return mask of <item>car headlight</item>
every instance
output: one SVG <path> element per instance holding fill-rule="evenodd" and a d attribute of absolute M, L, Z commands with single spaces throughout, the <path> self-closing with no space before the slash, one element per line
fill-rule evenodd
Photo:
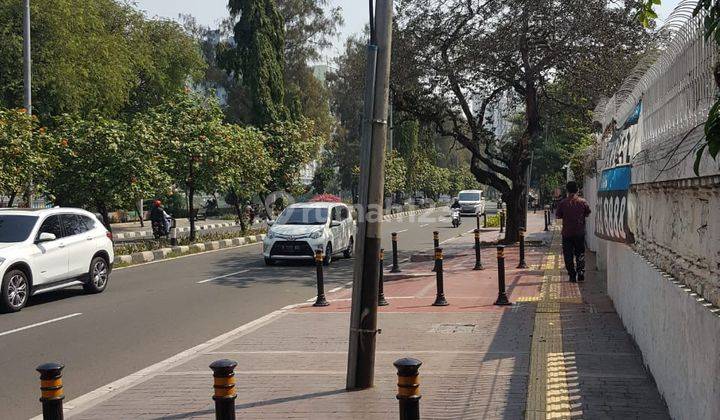
<path fill-rule="evenodd" d="M 267 232 L 266 238 L 270 239 L 274 239 L 275 237 L 275 233 L 271 230 Z"/>
<path fill-rule="evenodd" d="M 315 231 L 310 234 L 310 238 L 313 239 L 317 239 L 323 236 L 324 231 L 322 230 L 318 230 L 316 231 Z"/>

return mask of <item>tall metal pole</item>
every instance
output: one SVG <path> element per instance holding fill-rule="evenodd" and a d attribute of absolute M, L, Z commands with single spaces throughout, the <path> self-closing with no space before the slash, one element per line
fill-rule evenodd
<path fill-rule="evenodd" d="M 23 60 L 24 88 L 24 107 L 29 115 L 32 115 L 31 76 L 31 42 L 30 19 L 30 0 L 24 0 L 23 32 L 24 50 Z"/>
<path fill-rule="evenodd" d="M 377 46 L 369 46 L 365 101 L 365 116 L 370 120 L 365 122 L 361 148 L 359 217 L 353 287 L 346 387 L 351 390 L 373 387 L 374 377 L 375 349 L 376 342 L 379 269 L 378 257 L 381 244 L 381 228 L 384 180 L 384 164 L 388 111 L 391 42 L 392 36 L 392 16 L 393 12 L 391 0 L 376 0 L 375 35 Z"/>

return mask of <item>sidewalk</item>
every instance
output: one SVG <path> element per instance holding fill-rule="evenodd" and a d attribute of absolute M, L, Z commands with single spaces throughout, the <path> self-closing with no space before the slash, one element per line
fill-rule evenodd
<path fill-rule="evenodd" d="M 433 307 L 435 279 L 427 262 L 404 264 L 404 270 L 428 275 L 385 283 L 385 293 L 390 306 L 380 308 L 377 343 L 375 388 L 351 393 L 344 390 L 351 290 L 345 289 L 329 292 L 330 307 L 314 308 L 308 304 L 286 308 L 215 340 L 116 383 L 89 396 L 67 403 L 68 417 L 76 419 L 179 418 L 214 418 L 211 373 L 208 366 L 214 360 L 225 358 L 237 360 L 237 414 L 239 418 L 265 419 L 397 419 L 396 372 L 391 362 L 406 355 L 424 361 L 420 371 L 422 417 L 442 419 L 636 418 L 659 419 L 669 418 L 665 406 L 643 364 L 639 353 L 622 325 L 590 262 L 587 282 L 570 285 L 562 272 L 557 233 L 550 247 L 528 247 L 526 256 L 530 269 L 517 270 L 517 248 L 506 249 L 506 279 L 512 307 L 497 307 L 492 304 L 497 296 L 497 266 L 494 251 L 483 250 L 484 271 L 472 271 L 474 256 L 459 256 L 445 261 L 445 289 L 449 307 Z"/>

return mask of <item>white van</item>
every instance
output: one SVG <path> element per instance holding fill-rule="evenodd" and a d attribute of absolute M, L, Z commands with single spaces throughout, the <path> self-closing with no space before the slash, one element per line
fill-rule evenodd
<path fill-rule="evenodd" d="M 482 190 L 464 190 L 459 192 L 457 199 L 460 205 L 460 212 L 461 216 L 476 216 L 485 212 L 485 204 Z"/>

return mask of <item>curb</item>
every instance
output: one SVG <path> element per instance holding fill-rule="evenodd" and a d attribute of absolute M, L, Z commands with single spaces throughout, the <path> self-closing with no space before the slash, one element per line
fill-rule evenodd
<path fill-rule="evenodd" d="M 433 207 L 408 211 L 399 213 L 389 214 L 384 215 L 382 220 L 391 220 L 411 215 L 414 215 L 422 213 L 436 210 L 441 209 L 448 206 L 441 206 L 439 207 Z"/>
<path fill-rule="evenodd" d="M 259 234 L 250 236 L 200 243 L 196 243 L 188 246 L 182 246 L 168 247 L 150 251 L 139 252 L 128 255 L 119 255 L 115 257 L 115 262 L 125 265 L 132 265 L 173 258 L 178 256 L 207 251 L 229 248 L 260 242 L 265 238 L 265 234 Z"/>

